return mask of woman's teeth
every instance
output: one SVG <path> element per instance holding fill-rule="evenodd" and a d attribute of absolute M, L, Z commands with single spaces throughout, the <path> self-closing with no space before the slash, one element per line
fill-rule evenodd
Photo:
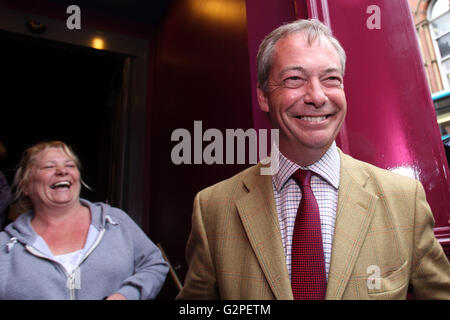
<path fill-rule="evenodd" d="M 52 185 L 51 186 L 52 189 L 61 188 L 65 187 L 68 188 L 71 186 L 70 182 L 66 181 L 60 181 L 62 182 L 58 182 Z"/>

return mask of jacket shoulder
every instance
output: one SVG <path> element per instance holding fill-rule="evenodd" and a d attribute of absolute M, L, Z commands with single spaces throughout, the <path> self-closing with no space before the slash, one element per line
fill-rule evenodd
<path fill-rule="evenodd" d="M 241 191 L 246 191 L 245 181 L 250 179 L 251 181 L 254 177 L 259 175 L 261 164 L 257 164 L 244 170 L 227 179 L 223 180 L 200 191 L 197 195 L 201 197 L 222 197 L 226 196 L 229 197 L 237 194 L 241 194 Z"/>
<path fill-rule="evenodd" d="M 407 168 L 395 168 L 391 170 L 381 168 L 374 165 L 354 158 L 341 152 L 341 169 L 347 174 L 351 176 L 354 180 L 362 182 L 366 181 L 370 181 L 376 184 L 378 190 L 406 190 L 415 191 L 417 186 L 420 182 L 414 178 L 414 171 Z"/>

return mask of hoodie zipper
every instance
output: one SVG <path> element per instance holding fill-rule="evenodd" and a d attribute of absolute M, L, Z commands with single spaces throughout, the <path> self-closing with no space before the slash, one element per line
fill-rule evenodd
<path fill-rule="evenodd" d="M 92 245 L 91 247 L 82 259 L 79 264 L 79 267 L 99 244 L 103 237 L 106 230 L 106 228 L 103 228 L 99 233 L 96 240 L 95 241 Z"/>
<path fill-rule="evenodd" d="M 99 233 L 96 240 L 88 251 L 84 256 L 78 265 L 72 273 L 73 274 L 69 274 L 64 267 L 58 262 L 43 254 L 29 245 L 25 246 L 27 250 L 31 253 L 36 256 L 53 262 L 59 265 L 68 279 L 69 286 L 70 300 L 75 300 L 76 275 L 77 272 L 79 272 L 80 265 L 83 263 L 92 252 L 99 244 L 103 237 L 106 230 L 104 227 Z"/>
<path fill-rule="evenodd" d="M 29 245 L 25 245 L 26 249 L 31 253 L 36 256 L 50 261 L 60 266 L 66 277 L 70 282 L 69 291 L 70 296 L 70 300 L 75 300 L 74 278 L 73 280 L 73 278 L 60 263 L 41 253 Z"/>

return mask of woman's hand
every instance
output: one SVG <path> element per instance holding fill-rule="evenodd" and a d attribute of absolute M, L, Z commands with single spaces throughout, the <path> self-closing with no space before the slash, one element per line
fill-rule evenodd
<path fill-rule="evenodd" d="M 127 298 L 121 294 L 117 293 L 115 293 L 106 298 L 106 300 L 127 300 Z"/>

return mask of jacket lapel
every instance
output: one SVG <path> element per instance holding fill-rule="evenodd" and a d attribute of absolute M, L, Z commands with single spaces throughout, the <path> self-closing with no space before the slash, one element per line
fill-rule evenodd
<path fill-rule="evenodd" d="M 281 239 L 277 214 L 273 195 L 272 184 L 270 175 L 261 175 L 260 170 L 261 166 L 257 165 L 245 178 L 243 183 L 249 192 L 241 198 L 237 200 L 236 205 L 243 225 L 251 246 L 257 258 L 263 272 L 276 299 L 286 300 L 293 298 L 290 281 L 285 261 L 284 251 Z"/>
<path fill-rule="evenodd" d="M 362 245 L 367 234 L 373 215 L 378 197 L 365 189 L 366 184 L 370 179 L 369 175 L 361 169 L 359 163 L 350 157 L 340 152 L 341 160 L 341 168 L 337 210 L 330 268 L 328 280 L 326 299 L 341 299 L 351 275 Z"/>

